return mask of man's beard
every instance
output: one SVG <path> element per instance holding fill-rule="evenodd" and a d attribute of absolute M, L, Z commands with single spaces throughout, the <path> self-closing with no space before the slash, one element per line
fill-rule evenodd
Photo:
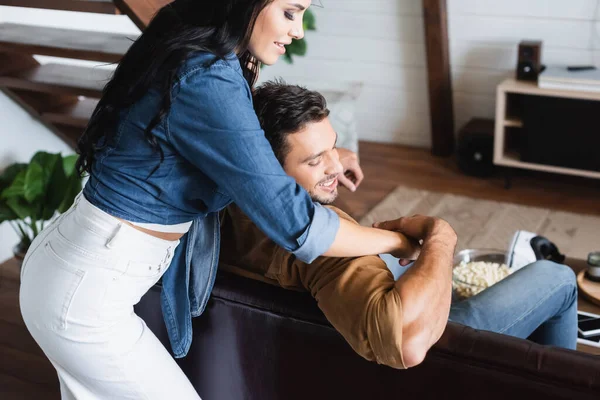
<path fill-rule="evenodd" d="M 309 191 L 309 194 L 312 200 L 323 205 L 328 205 L 334 202 L 338 195 L 338 191 L 336 187 L 336 190 L 332 193 L 326 196 L 317 194 L 313 191 Z"/>
<path fill-rule="evenodd" d="M 320 181 L 313 189 L 308 192 L 312 200 L 323 205 L 328 205 L 334 202 L 338 195 L 338 189 L 339 181 L 337 184 L 333 192 L 326 194 L 321 194 L 317 189 L 321 184 L 326 182 L 337 178 L 339 174 L 331 174 L 325 178 Z"/>

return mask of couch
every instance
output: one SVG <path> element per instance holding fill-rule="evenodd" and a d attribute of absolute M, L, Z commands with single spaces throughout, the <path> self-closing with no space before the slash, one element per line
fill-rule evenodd
<path fill-rule="evenodd" d="M 210 301 L 204 314 L 193 321 L 194 339 L 188 356 L 178 362 L 204 400 L 227 400 L 250 399 L 262 400 L 327 399 L 498 399 L 517 398 L 536 399 L 598 399 L 600 395 L 600 357 L 578 352 L 538 345 L 528 341 L 449 323 L 441 339 L 429 352 L 423 363 L 407 370 L 397 370 L 366 361 L 355 353 L 326 320 L 309 294 L 285 290 L 268 284 L 220 272 Z M 156 286 L 144 296 L 135 309 L 166 346 L 168 341 L 160 310 L 160 287 Z"/>

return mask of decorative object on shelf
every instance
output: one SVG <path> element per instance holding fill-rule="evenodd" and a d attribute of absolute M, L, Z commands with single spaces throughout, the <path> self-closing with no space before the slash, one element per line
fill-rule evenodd
<path fill-rule="evenodd" d="M 286 46 L 286 51 L 283 56 L 284 60 L 289 63 L 293 63 L 293 55 L 303 56 L 306 54 L 307 48 L 306 40 L 303 37 L 302 39 L 292 40 L 292 43 Z M 306 9 L 303 19 L 303 27 L 304 31 L 316 30 L 316 20 L 314 15 L 310 9 Z"/>
<path fill-rule="evenodd" d="M 82 189 L 81 179 L 75 170 L 76 154 L 63 158 L 60 153 L 55 154 L 44 152 L 39 152 L 34 155 L 29 163 L 15 163 L 7 167 L 0 176 L 0 223 L 7 221 L 14 229 L 21 240 L 14 248 L 15 257 L 22 259 L 33 240 L 43 228 L 46 222 L 52 219 L 58 213 L 66 211 L 73 203 L 75 197 Z"/>
<path fill-rule="evenodd" d="M 519 43 L 518 50 L 518 58 L 516 70 L 516 80 L 537 81 L 539 75 L 543 68 L 541 61 L 542 42 L 533 40 L 524 40 Z"/>
<path fill-rule="evenodd" d="M 576 91 L 591 92 L 600 93 L 600 70 L 592 66 L 573 66 L 569 67 L 555 66 L 548 66 L 540 75 L 538 79 L 538 87 L 545 89 L 567 90 Z"/>
<path fill-rule="evenodd" d="M 581 270 L 577 275 L 577 280 L 579 292 L 584 298 L 593 303 L 600 306 L 600 282 L 596 282 L 590 279 L 587 275 L 586 270 Z"/>
<path fill-rule="evenodd" d="M 600 282 L 600 251 L 599 251 L 589 253 L 587 260 L 588 268 L 585 277 L 595 282 Z"/>

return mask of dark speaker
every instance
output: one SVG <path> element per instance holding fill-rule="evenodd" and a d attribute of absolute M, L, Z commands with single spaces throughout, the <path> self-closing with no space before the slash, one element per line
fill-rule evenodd
<path fill-rule="evenodd" d="M 542 70 L 541 57 L 542 45 L 542 41 L 520 41 L 518 49 L 518 58 L 516 70 L 516 80 L 537 81 L 538 76 Z"/>
<path fill-rule="evenodd" d="M 469 121 L 459 132 L 458 136 L 457 149 L 458 165 L 460 170 L 467 175 L 479 177 L 487 177 L 493 175 L 495 168 L 493 162 L 494 134 L 494 120 L 476 118 Z"/>

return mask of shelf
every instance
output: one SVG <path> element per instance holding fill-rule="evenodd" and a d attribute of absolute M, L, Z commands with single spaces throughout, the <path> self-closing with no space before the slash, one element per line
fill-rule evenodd
<path fill-rule="evenodd" d="M 520 119 L 516 118 L 509 118 L 505 120 L 504 121 L 504 126 L 507 127 L 523 128 L 523 123 Z"/>
<path fill-rule="evenodd" d="M 112 71 L 98 68 L 92 68 L 68 65 L 64 64 L 46 64 L 12 74 L 0 76 L 0 86 L 4 86 L 11 89 L 19 89 L 47 93 L 69 95 L 80 95 L 88 97 L 101 98 L 103 88 L 112 75 Z"/>
<path fill-rule="evenodd" d="M 522 101 L 524 96 L 543 96 L 596 101 L 600 101 L 600 93 L 544 89 L 538 87 L 536 82 L 520 81 L 510 77 L 498 85 L 496 93 L 496 121 L 494 135 L 494 156 L 493 163 L 498 166 L 509 167 L 576 176 L 596 179 L 600 179 L 600 171 L 589 169 L 582 169 L 522 161 L 518 151 L 523 133 L 520 129 L 524 127 L 523 120 L 523 108 L 526 103 Z"/>
<path fill-rule="evenodd" d="M 600 93 L 592 92 L 576 91 L 538 88 L 537 82 L 520 81 L 513 78 L 509 78 L 503 82 L 498 86 L 498 90 L 505 93 L 518 93 L 523 94 L 545 96 L 569 98 L 588 100 L 596 100 L 600 101 Z"/>
<path fill-rule="evenodd" d="M 94 99 L 84 98 L 73 104 L 68 104 L 50 111 L 42 113 L 42 115 L 48 122 L 82 129 L 87 127 L 88 122 L 99 100 Z"/>
<path fill-rule="evenodd" d="M 514 167 L 539 171 L 546 172 L 565 174 L 569 175 L 600 179 L 600 172 L 584 170 L 541 164 L 526 162 L 521 161 L 518 153 L 509 151 L 504 153 L 500 158 L 494 160 L 494 164 L 509 167 Z"/>
<path fill-rule="evenodd" d="M 53 126 L 53 130 L 58 137 L 62 139 L 65 143 L 75 150 L 77 149 L 77 142 L 79 138 L 84 132 L 84 128 L 80 128 L 72 126 L 62 125 L 57 124 Z"/>
<path fill-rule="evenodd" d="M 110 14 L 118 14 L 117 9 L 111 0 L 64 0 L 60 1 L 50 0 L 0 0 L 0 5 L 5 6 L 24 7 L 46 9 L 51 9 L 73 11 L 97 13 Z"/>
<path fill-rule="evenodd" d="M 69 58 L 97 61 L 112 63 L 118 62 L 127 51 L 135 38 L 127 35 L 111 33 L 72 30 L 68 29 L 44 27 L 24 24 L 0 23 L 0 50 L 5 51 Z"/>

